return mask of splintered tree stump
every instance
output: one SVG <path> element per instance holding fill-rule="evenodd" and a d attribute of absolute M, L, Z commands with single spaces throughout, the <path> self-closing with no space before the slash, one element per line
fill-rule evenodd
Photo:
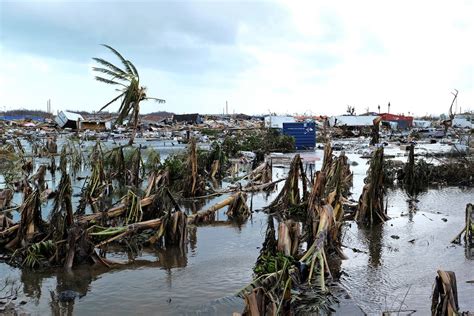
<path fill-rule="evenodd" d="M 437 273 L 438 275 L 435 280 L 434 291 L 433 289 L 431 311 L 433 316 L 446 316 L 457 315 L 459 308 L 458 302 L 457 291 L 456 277 L 454 272 L 448 271 L 438 270 Z"/>

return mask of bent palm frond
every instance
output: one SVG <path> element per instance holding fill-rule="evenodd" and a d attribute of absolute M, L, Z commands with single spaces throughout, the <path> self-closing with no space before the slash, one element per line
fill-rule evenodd
<path fill-rule="evenodd" d="M 126 93 L 124 92 L 122 93 L 110 101 L 102 107 L 99 111 L 100 112 L 104 109 L 111 104 L 116 101 Z"/>
<path fill-rule="evenodd" d="M 166 100 L 152 97 L 148 97 L 144 98 L 147 100 L 151 100 L 155 101 L 159 103 L 166 103 Z"/>
<path fill-rule="evenodd" d="M 120 68 L 105 60 L 101 58 L 91 58 L 99 64 L 108 68 L 116 73 L 118 73 L 124 76 L 127 76 L 127 73 Z"/>
<path fill-rule="evenodd" d="M 124 84 L 108 79 L 97 76 L 95 76 L 95 79 L 98 81 L 103 82 L 109 84 L 117 85 L 121 85 L 125 87 L 127 87 Z"/>
<path fill-rule="evenodd" d="M 130 81 L 130 79 L 125 75 L 120 74 L 105 68 L 96 67 L 92 67 L 92 70 L 98 72 L 106 74 L 111 76 L 113 81 L 113 79 L 118 79 L 126 81 Z"/>
<path fill-rule="evenodd" d="M 104 44 L 101 45 L 112 51 L 121 61 L 125 68 L 127 73 L 132 76 L 135 76 L 131 67 L 130 66 L 129 62 L 116 50 L 112 47 L 108 45 Z"/>

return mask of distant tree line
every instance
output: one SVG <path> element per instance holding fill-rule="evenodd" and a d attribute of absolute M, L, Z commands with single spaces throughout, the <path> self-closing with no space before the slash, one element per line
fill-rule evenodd
<path fill-rule="evenodd" d="M 17 110 L 15 110 L 1 111 L 2 115 L 7 116 L 31 116 L 38 117 L 49 118 L 53 115 L 45 111 L 39 110 L 15 109 Z"/>

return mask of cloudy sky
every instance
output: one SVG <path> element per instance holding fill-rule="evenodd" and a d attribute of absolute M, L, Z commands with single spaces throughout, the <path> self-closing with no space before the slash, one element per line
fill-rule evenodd
<path fill-rule="evenodd" d="M 459 89 L 458 108 L 474 110 L 474 9 L 472 1 L 226 1 L 48 1 L 0 1 L 0 110 L 12 108 L 46 109 L 46 100 L 51 98 L 53 110 L 64 109 L 96 110 L 115 95 L 114 87 L 93 80 L 92 57 L 100 57 L 119 63 L 100 43 L 106 43 L 114 47 L 137 66 L 143 84 L 148 88 L 148 95 L 166 99 L 166 104 L 147 102 L 142 105 L 143 112 L 163 110 L 177 112 L 222 113 L 225 103 L 229 101 L 229 112 L 256 114 L 272 112 L 287 113 L 339 114 L 344 112 L 348 105 L 355 106 L 357 113 L 376 111 L 379 104 L 385 111 L 387 103 L 391 101 L 391 112 L 423 115 L 445 113 L 451 102 L 453 89 Z"/>

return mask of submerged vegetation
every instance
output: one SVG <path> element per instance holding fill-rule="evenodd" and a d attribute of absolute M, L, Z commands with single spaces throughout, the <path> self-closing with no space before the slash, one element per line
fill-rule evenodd
<path fill-rule="evenodd" d="M 341 276 L 340 261 L 347 258 L 342 250 L 346 221 L 354 220 L 370 232 L 389 219 L 387 211 L 386 189 L 396 183 L 404 189 L 412 202 L 431 184 L 473 185 L 474 172 L 472 161 L 461 156 L 447 162 L 431 163 L 416 158 L 413 144 L 409 149 L 407 163 L 396 165 L 384 155 L 384 149 L 380 142 L 378 121 L 374 121 L 369 164 L 359 201 L 351 200 L 353 177 L 348 157 L 343 151 L 336 156 L 329 142 L 325 144 L 321 170 L 309 171 L 304 154 L 294 154 L 283 178 L 274 166 L 270 152 L 288 153 L 294 150 L 294 139 L 273 129 L 229 130 L 220 138 L 212 129 L 203 133 L 216 138 L 207 149 L 200 148 L 196 138 L 188 137 L 186 150 L 172 153 L 162 158 L 156 149 L 133 145 L 138 122 L 141 101 L 151 99 L 161 102 L 165 100 L 147 97 L 145 88 L 140 85 L 138 72 L 132 63 L 110 46 L 104 45 L 118 57 L 123 66 L 118 67 L 101 58 L 93 58 L 100 66 L 92 69 L 111 78 L 95 77 L 99 81 L 121 87 L 120 94 L 102 108 L 120 100 L 121 104 L 116 124 L 121 124 L 128 119 L 133 132 L 127 145 L 106 146 L 99 141 L 93 145 L 54 136 L 41 143 L 33 138 L 25 139 L 29 146 L 17 139 L 0 147 L 1 159 L 0 169 L 6 186 L 0 192 L 0 260 L 31 271 L 60 266 L 68 271 L 81 266 L 101 266 L 105 269 L 137 264 L 144 249 L 161 253 L 170 249 L 183 256 L 196 238 L 196 227 L 203 225 L 231 225 L 239 229 L 258 211 L 264 212 L 267 219 L 265 239 L 253 269 L 253 280 L 238 293 L 245 301 L 244 315 L 330 314 L 337 299 L 332 293 L 334 282 Z M 432 311 L 436 315 L 453 314 L 458 311 L 455 274 L 439 270 L 433 294 Z M 474 214 L 472 204 L 467 204 L 465 225 L 454 241 L 471 247 L 474 236 Z M 273 199 L 259 210 L 253 210 L 253 193 L 262 192 Z M 127 254 L 120 261 L 110 254 Z M 206 205 L 211 197 L 217 197 L 214 204 Z M 47 181 L 48 171 L 53 181 Z"/>
<path fill-rule="evenodd" d="M 35 167 L 26 157 L 27 153 L 19 145 L 8 149 L 23 162 L 23 167 L 14 176 L 18 185 L 0 192 L 0 209 L 9 208 L 15 190 L 21 189 L 23 200 L 19 210 L 21 215 L 18 222 L 3 214 L 0 232 L 0 247 L 3 258 L 12 264 L 31 269 L 40 269 L 51 266 L 60 266 L 72 269 L 79 265 L 101 265 L 109 268 L 128 264 L 107 258 L 108 249 L 122 249 L 132 261 L 140 254 L 141 249 L 184 249 L 189 240 L 189 231 L 193 226 L 212 224 L 218 220 L 217 214 L 223 209 L 227 221 L 240 225 L 253 216 L 247 195 L 257 191 L 272 191 L 282 180 L 281 188 L 263 212 L 269 213 L 265 240 L 254 268 L 254 280 L 239 293 L 246 303 L 244 314 L 248 314 L 329 313 L 337 300 L 331 293 L 331 282 L 337 279 L 340 273 L 330 262 L 345 259 L 342 243 L 344 221 L 352 219 L 369 226 L 388 220 L 384 189 L 392 181 L 387 179 L 387 169 L 395 175 L 395 168 L 385 159 L 382 147 L 375 149 L 369 164 L 364 187 L 354 214 L 354 204 L 349 201 L 352 184 L 352 175 L 348 159 L 343 152 L 337 156 L 333 154 L 330 144 L 326 144 L 321 169 L 308 177 L 305 162 L 299 154 L 294 155 L 285 178 L 273 182 L 271 161 L 257 162 L 259 158 L 246 162 L 255 166 L 252 170 L 236 179 L 246 181 L 222 191 L 216 191 L 213 182 L 233 174 L 240 152 L 230 147 L 228 137 L 222 142 L 213 142 L 207 150 L 200 149 L 195 139 L 191 138 L 187 150 L 170 155 L 163 160 L 154 149 L 130 146 L 120 146 L 108 148 L 96 142 L 89 153 L 83 153 L 79 143 L 65 142 L 60 151 L 58 168 L 54 159 Z M 430 174 L 424 174 L 425 163 L 420 159 L 417 163 L 411 150 L 407 162 L 397 174 L 407 193 L 416 196 L 423 184 L 430 181 Z M 204 196 L 228 194 L 213 205 L 191 214 L 182 210 L 183 201 L 200 199 Z M 59 171 L 60 179 L 55 191 L 48 189 L 45 173 Z M 471 241 L 474 230 L 472 212 L 466 215 L 465 240 Z M 78 195 L 72 185 L 75 177 L 88 169 L 88 174 Z M 54 199 L 48 216 L 43 216 L 42 210 L 49 199 Z M 268 148 L 261 143 L 256 151 L 267 152 Z M 74 208 L 73 198 L 79 196 L 79 204 Z"/>

